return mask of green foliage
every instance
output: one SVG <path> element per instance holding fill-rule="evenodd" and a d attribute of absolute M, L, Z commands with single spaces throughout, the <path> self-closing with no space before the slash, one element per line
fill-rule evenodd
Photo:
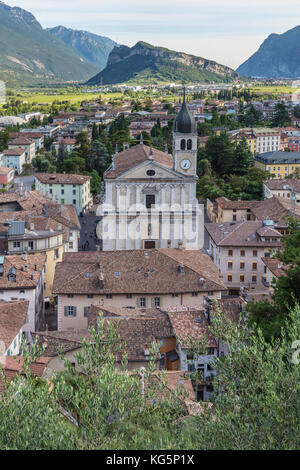
<path fill-rule="evenodd" d="M 188 435 L 191 441 L 190 445 L 197 449 L 214 450 L 290 450 L 299 448 L 300 431 L 299 424 L 300 402 L 300 366 L 291 362 L 293 341 L 300 338 L 300 309 L 297 305 L 294 310 L 290 312 L 281 341 L 267 343 L 260 331 L 254 333 L 242 325 L 235 325 L 220 311 L 216 312 L 212 329 L 214 336 L 226 344 L 230 344 L 230 350 L 229 355 L 215 360 L 214 367 L 218 373 L 214 385 L 218 392 L 213 400 L 213 407 L 194 420 L 193 424 L 189 423 L 185 424 L 182 431 L 184 435 Z"/>
<path fill-rule="evenodd" d="M 287 108 L 284 103 L 278 103 L 276 106 L 276 113 L 272 121 L 271 126 L 274 127 L 286 127 L 291 125 L 291 119 Z"/>
<path fill-rule="evenodd" d="M 300 303 L 300 291 L 299 287 L 300 283 L 300 222 L 290 217 L 288 222 L 290 235 L 286 236 L 283 240 L 281 249 L 274 256 L 289 267 L 285 271 L 285 275 L 279 277 L 274 286 L 274 291 L 271 303 L 267 301 L 252 302 L 246 307 L 249 314 L 248 320 L 250 325 L 259 327 L 262 331 L 266 339 L 269 341 L 274 337 L 278 338 L 281 334 L 281 330 L 285 322 L 291 308 L 294 308 L 297 303 Z"/>

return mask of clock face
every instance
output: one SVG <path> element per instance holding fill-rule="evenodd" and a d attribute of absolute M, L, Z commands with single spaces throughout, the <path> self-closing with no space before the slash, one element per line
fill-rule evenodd
<path fill-rule="evenodd" d="M 190 169 L 191 165 L 191 161 L 188 159 L 183 159 L 180 164 L 180 165 L 183 170 L 187 170 Z"/>

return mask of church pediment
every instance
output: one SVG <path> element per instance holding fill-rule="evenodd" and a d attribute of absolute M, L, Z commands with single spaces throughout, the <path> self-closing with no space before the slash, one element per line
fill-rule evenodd
<path fill-rule="evenodd" d="M 128 179 L 151 179 L 152 181 L 156 179 L 160 180 L 162 179 L 171 180 L 169 179 L 177 180 L 181 179 L 183 180 L 190 179 L 184 175 L 160 164 L 154 161 L 149 161 L 149 160 L 136 166 L 118 176 L 117 180 Z"/>

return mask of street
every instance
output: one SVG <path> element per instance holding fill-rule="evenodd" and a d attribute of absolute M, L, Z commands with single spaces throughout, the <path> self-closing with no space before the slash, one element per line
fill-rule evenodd
<path fill-rule="evenodd" d="M 96 225 L 95 221 L 100 219 L 94 214 L 87 213 L 80 217 L 79 216 L 79 220 L 81 225 L 81 233 L 79 246 L 79 250 L 90 251 L 96 251 L 97 247 L 100 243 L 99 239 L 96 236 L 95 229 L 96 231 Z"/>

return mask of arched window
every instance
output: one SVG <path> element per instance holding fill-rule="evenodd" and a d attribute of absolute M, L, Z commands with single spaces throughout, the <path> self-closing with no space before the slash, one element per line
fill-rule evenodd
<path fill-rule="evenodd" d="M 186 148 L 186 143 L 184 139 L 182 139 L 181 142 L 181 150 L 185 150 Z"/>
<path fill-rule="evenodd" d="M 187 142 L 187 150 L 192 150 L 192 141 L 190 138 Z"/>

